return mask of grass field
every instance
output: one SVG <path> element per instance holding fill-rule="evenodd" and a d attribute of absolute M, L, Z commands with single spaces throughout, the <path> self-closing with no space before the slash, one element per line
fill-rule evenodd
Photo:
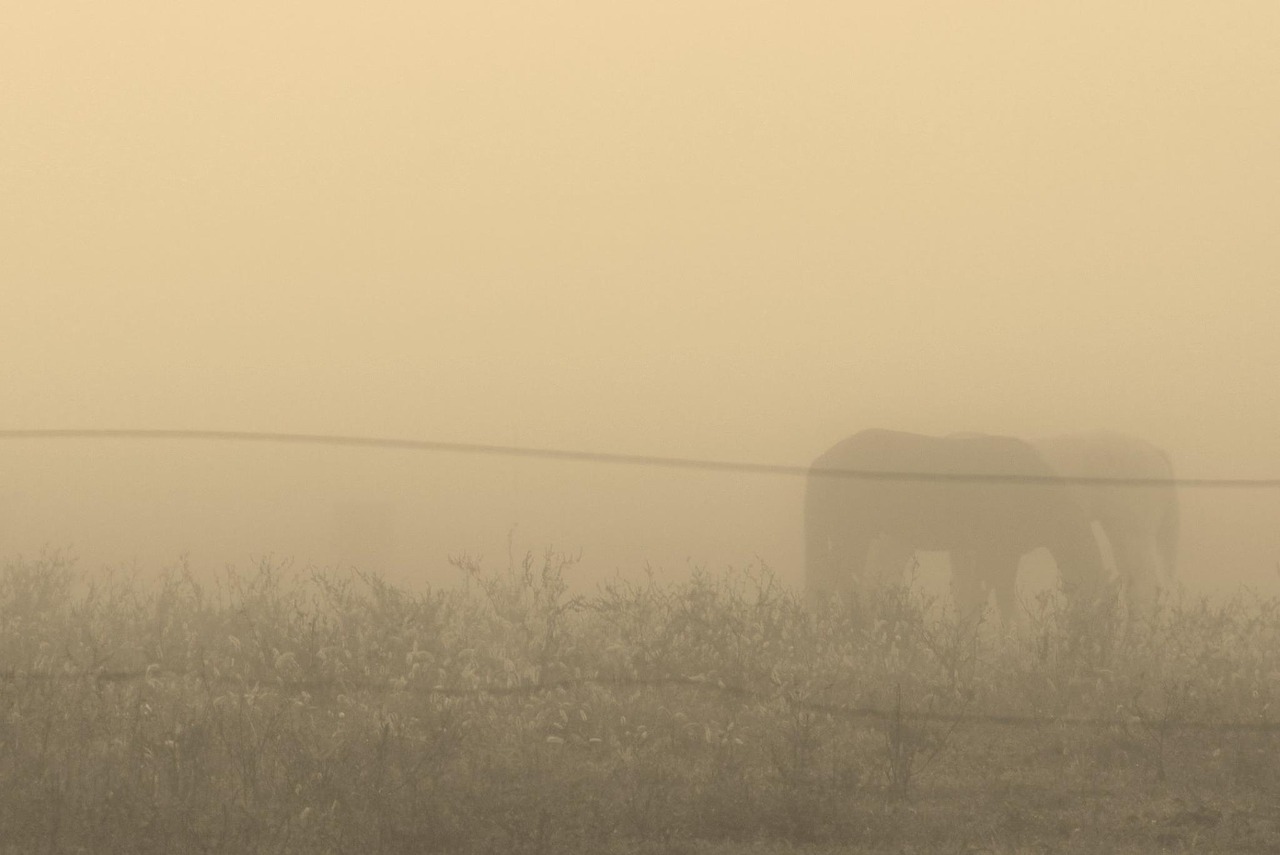
<path fill-rule="evenodd" d="M 268 563 L 203 586 L 178 567 L 154 588 L 83 572 L 56 555 L 6 562 L 0 576 L 0 852 L 418 853 L 423 852 L 943 852 L 947 853 L 1280 852 L 1280 738 L 1273 704 L 1280 689 L 1280 602 L 1254 597 L 1168 601 L 1151 623 L 1126 622 L 1114 602 L 1074 608 L 1050 593 L 1029 604 L 1025 621 L 1013 630 L 955 622 L 942 605 L 908 589 L 889 591 L 872 603 L 807 614 L 766 570 L 696 575 L 678 586 L 614 582 L 583 598 L 568 595 L 574 562 L 553 554 L 494 571 L 459 558 L 470 582 L 464 591 L 409 592 L 362 573 L 302 573 Z"/>

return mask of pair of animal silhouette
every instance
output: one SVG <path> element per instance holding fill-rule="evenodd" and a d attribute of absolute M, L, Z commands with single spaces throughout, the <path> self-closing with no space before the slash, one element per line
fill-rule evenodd
<path fill-rule="evenodd" d="M 813 603 L 835 594 L 859 595 L 900 579 L 907 560 L 915 550 L 949 552 L 953 595 L 960 613 L 972 614 L 984 606 L 993 591 L 1004 620 L 1014 620 L 1017 567 L 1022 555 L 1043 546 L 1053 555 L 1067 591 L 1095 594 L 1108 574 L 1093 526 L 1096 521 L 1107 541 L 1131 612 L 1150 607 L 1175 571 L 1179 518 L 1171 460 L 1163 451 L 1141 439 L 1106 431 L 1065 435 L 1031 443 L 1011 437 L 973 434 L 934 437 L 883 430 L 865 430 L 838 443 L 814 462 L 807 481 L 805 506 L 807 595 Z M 1096 479 L 1118 479 L 1126 484 L 1107 484 Z"/>

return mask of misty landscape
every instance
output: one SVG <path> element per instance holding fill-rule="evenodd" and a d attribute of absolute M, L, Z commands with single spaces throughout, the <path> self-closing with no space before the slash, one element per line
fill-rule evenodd
<path fill-rule="evenodd" d="M 1280 852 L 1280 336 L 1280 157 L 1280 9 L 1268 3 L 1044 6 L 801 4 L 248 4 L 164 7 L 127 0 L 106 7 L 17 9 L 0 33 L 0 621 L 0 852 L 1117 852 Z"/>

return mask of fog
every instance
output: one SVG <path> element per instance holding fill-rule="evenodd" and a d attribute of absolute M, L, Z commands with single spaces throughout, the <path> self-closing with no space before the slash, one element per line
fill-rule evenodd
<path fill-rule="evenodd" d="M 157 428 L 360 435 L 804 466 L 843 436 L 870 426 L 934 433 L 986 431 L 1030 437 L 1103 426 L 1141 436 L 1168 450 L 1186 478 L 1280 478 L 1280 286 L 1275 249 L 1280 214 L 1280 8 L 1273 3 L 873 4 L 656 3 L 446 4 L 224 3 L 183 6 L 126 0 L 105 6 L 38 4 L 10 11 L 0 32 L 0 428 Z M 406 581 L 456 581 L 448 555 L 479 554 L 492 564 L 547 545 L 582 555 L 581 580 L 654 570 L 674 580 L 697 568 L 766 562 L 792 585 L 801 581 L 802 478 L 445 453 L 215 442 L 0 440 L 0 556 L 69 545 L 85 566 L 169 564 L 185 551 L 200 573 L 274 554 L 305 564 L 364 564 Z M 1280 552 L 1280 490 L 1184 489 L 1182 580 L 1192 587 L 1275 586 Z"/>

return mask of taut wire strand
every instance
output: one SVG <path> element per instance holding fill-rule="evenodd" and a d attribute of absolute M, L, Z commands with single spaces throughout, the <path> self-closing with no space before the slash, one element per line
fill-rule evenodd
<path fill-rule="evenodd" d="M 1021 475 L 993 473 L 951 473 L 837 469 L 819 469 L 803 466 L 527 447 L 490 444 L 369 437 L 365 436 L 268 432 L 171 429 L 18 429 L 0 431 L 0 440 L 42 439 L 46 440 L 95 439 L 217 441 L 355 447 L 379 449 L 427 451 L 685 469 L 799 477 L 817 476 L 869 480 L 956 483 L 998 483 L 1021 484 L 1052 483 L 1095 484 L 1138 487 L 1173 485 L 1181 487 L 1271 489 L 1280 488 L 1280 478 L 1237 479 L 1223 478 L 1125 478 Z"/>

